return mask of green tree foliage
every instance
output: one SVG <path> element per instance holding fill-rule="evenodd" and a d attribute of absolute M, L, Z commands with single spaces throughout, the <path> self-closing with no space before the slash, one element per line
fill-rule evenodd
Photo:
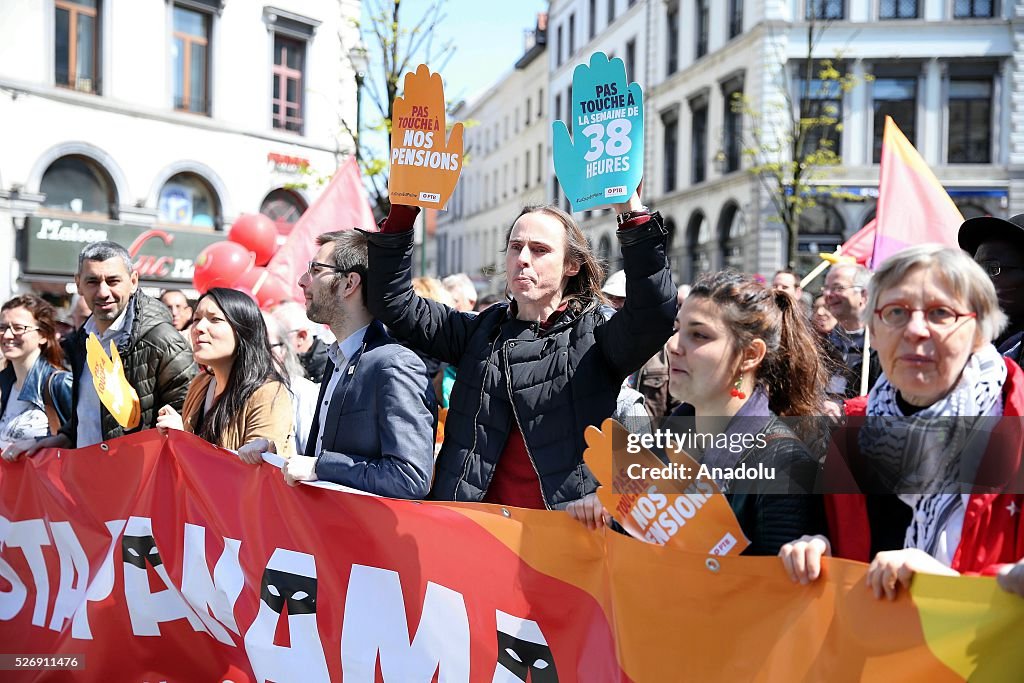
<path fill-rule="evenodd" d="M 780 54 L 774 76 L 779 98 L 760 102 L 740 93 L 735 94 L 731 103 L 732 110 L 744 116 L 743 153 L 748 162 L 747 171 L 758 178 L 773 206 L 775 220 L 784 225 L 787 233 L 787 267 L 796 267 L 801 214 L 825 201 L 851 197 L 830 180 L 841 161 L 836 142 L 842 130 L 841 108 L 844 95 L 860 84 L 860 79 L 841 70 L 841 55 L 835 58 L 816 58 L 815 47 L 831 22 L 809 20 L 808 24 L 806 57 L 792 70 Z"/>
<path fill-rule="evenodd" d="M 363 0 L 363 18 L 359 26 L 362 40 L 367 49 L 369 63 L 361 94 L 363 102 L 359 135 L 355 135 L 355 126 L 345 126 L 356 141 L 356 154 L 373 203 L 379 215 L 385 215 L 391 207 L 387 190 L 391 128 L 394 100 L 401 92 L 405 74 L 425 62 L 433 72 L 442 72 L 456 49 L 452 40 L 437 40 L 438 28 L 445 19 L 445 0 L 431 0 L 418 16 L 411 15 L 401 0 Z"/>

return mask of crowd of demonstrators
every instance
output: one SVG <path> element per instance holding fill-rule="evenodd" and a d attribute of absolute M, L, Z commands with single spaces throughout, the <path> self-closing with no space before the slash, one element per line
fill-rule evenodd
<path fill-rule="evenodd" d="M 179 332 L 173 325 L 167 307 L 139 290 L 139 276 L 126 249 L 119 244 L 104 241 L 89 244 L 80 252 L 75 280 L 80 295 L 87 300 L 92 314 L 78 330 L 66 339 L 64 348 L 72 375 L 72 406 L 70 416 L 56 435 L 36 440 L 20 440 L 7 448 L 11 458 L 33 454 L 42 448 L 80 448 L 156 426 L 158 408 L 167 405 L 180 409 L 195 371 L 192 353 Z M 86 359 L 86 341 L 90 334 L 95 335 L 105 350 L 113 343 L 117 346 L 127 381 L 138 394 L 140 405 L 140 420 L 137 427 L 126 431 L 100 403 Z"/>
<path fill-rule="evenodd" d="M 819 577 L 823 554 L 871 562 L 866 581 L 876 595 L 892 598 L 918 572 L 941 574 L 992 573 L 1024 557 L 1024 528 L 1020 512 L 1024 495 L 1000 492 L 1017 477 L 1024 446 L 1019 421 L 1024 412 L 1024 373 L 1014 361 L 1001 356 L 992 343 L 1007 324 L 992 283 L 980 266 L 961 250 L 924 244 L 903 251 L 886 260 L 873 279 L 865 316 L 885 374 L 867 396 L 846 401 L 846 414 L 866 417 L 851 447 L 860 457 L 848 459 L 852 476 L 869 492 L 876 483 L 901 491 L 898 496 L 846 494 L 828 495 L 829 536 L 805 536 L 785 546 L 780 554 L 792 579 L 806 583 Z M 982 427 L 982 419 L 1007 416 L 1004 430 Z"/>
<path fill-rule="evenodd" d="M 960 229 L 958 237 L 960 246 L 982 266 L 994 284 L 999 304 L 1008 319 L 1008 326 L 994 341 L 999 351 L 1019 364 L 1024 360 L 1024 214 L 1019 214 L 1006 220 L 990 216 L 979 217 L 967 220 Z"/>
<path fill-rule="evenodd" d="M 825 339 L 830 348 L 828 352 L 842 362 L 835 368 L 827 387 L 828 395 L 838 399 L 852 398 L 859 395 L 861 389 L 865 342 L 865 326 L 863 318 L 868 299 L 868 284 L 872 275 L 867 268 L 856 264 L 839 264 L 831 268 L 827 274 L 823 291 L 826 304 L 837 323 Z M 868 388 L 873 386 L 881 371 L 876 354 L 872 348 L 868 354 Z"/>
<path fill-rule="evenodd" d="M 511 301 L 472 315 L 415 295 L 411 285 L 412 227 L 418 209 L 394 204 L 379 233 L 369 234 L 368 306 L 400 339 L 458 368 L 431 495 L 433 499 L 492 502 L 530 508 L 561 508 L 596 490 L 597 482 L 582 462 L 585 427 L 598 424 L 614 412 L 623 380 L 652 356 L 670 335 L 676 299 L 665 253 L 665 232 L 660 217 L 647 211 L 635 193 L 626 204 L 616 205 L 628 296 L 623 309 L 608 317 L 600 310 L 602 271 L 573 217 L 554 207 L 528 207 L 517 217 L 506 236 L 505 271 Z"/>
<path fill-rule="evenodd" d="M 416 354 L 397 343 L 369 311 L 366 304 L 367 250 L 366 237 L 357 231 L 327 232 L 317 238 L 319 250 L 298 282 L 306 299 L 306 314 L 311 321 L 328 325 L 337 340 L 331 345 L 312 426 L 303 454 L 287 460 L 282 470 L 286 482 L 329 481 L 379 495 L 397 498 L 422 499 L 431 487 L 435 435 L 436 401 L 422 361 Z M 260 439 L 239 450 L 239 454 L 254 461 L 271 445 Z"/>
<path fill-rule="evenodd" d="M 281 372 L 286 379 L 294 410 L 295 453 L 304 453 L 316 410 L 319 391 L 319 385 L 308 379 L 288 338 L 286 330 L 275 315 L 264 312 L 263 317 L 267 330 L 268 338 L 272 352 Z"/>
<path fill-rule="evenodd" d="M 19 441 L 56 434 L 62 424 L 70 418 L 72 374 L 63 370 L 63 353 L 56 335 L 56 310 L 37 295 L 27 294 L 9 299 L 0 309 L 0 342 L 6 365 L 0 373 L 0 447 L 5 457 L 9 457 L 8 446 Z"/>
<path fill-rule="evenodd" d="M 234 450 L 256 439 L 268 441 L 267 450 L 287 456 L 294 453 L 293 431 L 294 415 L 286 378 L 282 374 L 271 350 L 268 332 L 259 308 L 254 300 L 242 292 L 225 288 L 211 288 L 197 303 L 190 331 L 194 358 L 202 369 L 191 382 L 180 413 L 171 405 L 161 406 L 156 426 L 188 431 L 215 445 Z"/>
<path fill-rule="evenodd" d="M 378 234 L 354 230 L 321 234 L 316 255 L 299 281 L 306 304 L 282 304 L 268 315 L 244 292 L 214 287 L 191 308 L 183 292 L 165 291 L 159 303 L 142 293 L 127 250 L 112 242 L 89 244 L 80 254 L 76 282 L 88 317 L 61 339 L 53 307 L 34 295 L 16 297 L 0 307 L 0 338 L 6 363 L 0 374 L 0 449 L 10 461 L 48 447 L 84 447 L 125 434 L 99 400 L 84 356 L 89 334 L 118 348 L 127 378 L 140 397 L 140 426 L 185 429 L 258 465 L 265 451 L 280 453 L 286 483 L 322 480 L 387 497 L 487 502 L 531 508 L 562 509 L 594 529 L 611 520 L 594 493 L 597 483 L 583 462 L 585 428 L 612 416 L 634 432 L 651 431 L 653 419 L 670 414 L 698 432 L 768 437 L 743 450 L 710 447 L 690 454 L 713 469 L 762 465 L 778 473 L 768 489 L 744 480 L 717 479 L 751 545 L 746 554 L 779 554 L 790 577 L 805 584 L 819 578 L 827 554 L 869 562 L 868 586 L 892 598 L 917 572 L 997 574 L 1004 589 L 1024 595 L 1024 494 L 1014 492 L 1024 454 L 1024 374 L 1018 365 L 1024 336 L 1024 217 L 971 219 L 960 230 L 961 251 L 926 244 L 892 256 L 875 275 L 858 265 L 833 265 L 810 314 L 802 309 L 798 274 L 783 269 L 771 281 L 730 271 L 702 275 L 694 284 L 674 288 L 665 253 L 665 229 L 635 195 L 617 211 L 624 268 L 606 279 L 573 217 L 552 206 L 525 208 L 508 229 L 505 252 L 506 298 L 479 299 L 468 277 L 411 278 L 413 208 L 395 204 Z M 836 432 L 823 463 L 821 420 L 785 420 L 829 414 L 836 398 L 854 429 Z M 436 376 L 450 393 L 447 428 L 435 462 Z M 867 337 L 870 394 L 858 398 Z M 838 481 L 866 493 L 820 493 Z"/>
<path fill-rule="evenodd" d="M 307 378 L 318 385 L 323 377 L 328 358 L 327 350 L 329 345 L 322 338 L 322 326 L 310 320 L 303 305 L 295 302 L 288 302 L 275 307 L 273 314 L 283 326 Z"/>

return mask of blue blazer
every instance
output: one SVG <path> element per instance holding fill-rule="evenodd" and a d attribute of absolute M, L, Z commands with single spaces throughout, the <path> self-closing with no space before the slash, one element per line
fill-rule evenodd
<path fill-rule="evenodd" d="M 321 384 L 320 392 L 304 455 L 317 458 L 316 473 L 318 478 L 386 497 L 421 499 L 429 492 L 433 478 L 434 450 L 437 411 L 434 391 L 423 362 L 415 353 L 396 342 L 379 321 L 374 320 L 366 331 L 362 345 L 350 362 L 346 375 L 338 383 L 327 413 L 321 447 L 319 424 L 327 387 L 334 370 L 333 362 L 328 361 Z"/>

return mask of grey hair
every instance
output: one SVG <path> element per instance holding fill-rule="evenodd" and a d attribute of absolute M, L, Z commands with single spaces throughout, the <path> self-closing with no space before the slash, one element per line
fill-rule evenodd
<path fill-rule="evenodd" d="M 272 314 L 280 325 L 288 332 L 301 330 L 305 330 L 309 332 L 314 336 L 319 336 L 322 327 L 309 320 L 306 314 L 306 309 L 302 304 L 293 301 L 289 301 L 278 305 L 274 309 Z"/>
<path fill-rule="evenodd" d="M 872 282 L 872 274 L 870 270 L 864 266 L 859 264 L 840 264 L 832 267 L 832 272 L 838 272 L 844 270 L 852 270 L 851 281 L 852 287 L 859 287 L 867 290 Z M 799 284 L 799 278 L 797 278 L 797 284 Z"/>
<path fill-rule="evenodd" d="M 454 289 L 461 289 L 464 298 L 471 302 L 476 302 L 478 298 L 478 294 L 472 281 L 468 275 L 460 272 L 446 277 L 441 280 L 442 285 L 450 292 L 454 293 Z"/>
<path fill-rule="evenodd" d="M 261 313 L 267 327 L 272 346 L 276 343 L 281 343 L 284 350 L 283 371 L 289 379 L 296 377 L 305 377 L 305 372 L 295 352 L 287 338 L 287 331 L 281 323 L 275 316 L 264 311 Z"/>
<path fill-rule="evenodd" d="M 998 300 L 993 283 L 984 270 L 965 252 L 957 248 L 934 244 L 924 244 L 911 247 L 901 251 L 886 260 L 872 278 L 868 294 L 868 303 L 864 312 L 865 322 L 871 327 L 881 293 L 901 283 L 912 271 L 923 268 L 933 271 L 947 284 L 953 296 L 967 304 L 969 311 L 976 313 L 980 336 L 988 343 L 995 339 L 1008 323 L 1007 317 L 999 307 Z"/>
<path fill-rule="evenodd" d="M 78 273 L 81 273 L 85 261 L 103 262 L 115 258 L 120 258 L 123 262 L 128 273 L 132 273 L 134 269 L 133 263 L 131 257 L 126 248 L 119 244 L 111 241 L 100 241 L 91 243 L 86 245 L 79 254 L 78 263 Z"/>

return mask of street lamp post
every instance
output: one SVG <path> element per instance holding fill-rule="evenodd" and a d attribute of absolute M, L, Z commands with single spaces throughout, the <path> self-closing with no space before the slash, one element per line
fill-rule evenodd
<path fill-rule="evenodd" d="M 349 52 L 349 58 L 354 71 L 356 86 L 356 117 L 355 128 L 353 136 L 353 142 L 355 147 L 357 158 L 359 157 L 359 145 L 361 118 L 361 93 L 369 63 L 367 51 L 366 47 L 360 43 L 352 47 Z"/>

